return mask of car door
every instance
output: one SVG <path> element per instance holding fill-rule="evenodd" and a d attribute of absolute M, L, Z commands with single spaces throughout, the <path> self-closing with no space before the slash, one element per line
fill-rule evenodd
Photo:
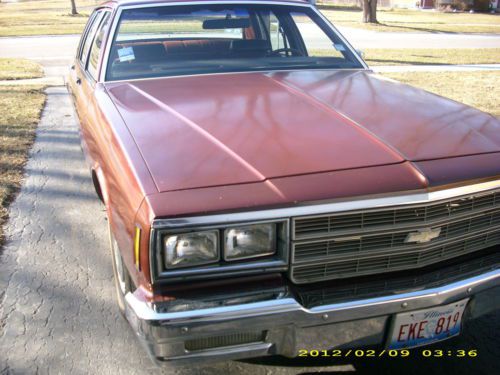
<path fill-rule="evenodd" d="M 74 68 L 72 72 L 71 80 L 73 85 L 72 88 L 75 98 L 75 103 L 77 112 L 80 122 L 80 133 L 85 156 L 92 166 L 93 162 L 93 157 L 92 148 L 94 141 L 92 136 L 94 132 L 92 129 L 95 125 L 89 115 L 89 105 L 91 102 L 97 79 L 98 62 L 99 58 L 95 56 L 96 52 L 95 46 L 99 36 L 101 37 L 98 43 L 100 51 L 102 42 L 102 35 L 109 23 L 111 12 L 107 9 L 100 9 L 94 12 L 93 17 L 90 21 L 80 47 Z"/>
<path fill-rule="evenodd" d="M 83 81 L 85 80 L 84 69 L 89 53 L 91 43 L 95 35 L 97 28 L 102 17 L 103 10 L 96 10 L 90 17 L 81 39 L 77 52 L 74 64 L 71 68 L 70 74 L 69 87 L 74 99 L 75 108 L 81 125 L 85 127 L 86 117 L 86 105 L 87 99 L 85 95 L 85 91 L 83 89 Z"/>
<path fill-rule="evenodd" d="M 84 70 L 84 75 L 85 79 L 82 79 L 81 87 L 87 100 L 86 105 L 86 118 L 89 126 L 82 128 L 82 134 L 87 143 L 87 150 L 93 166 L 100 161 L 95 159 L 100 153 L 98 143 L 102 136 L 102 131 L 99 119 L 99 111 L 98 104 L 96 100 L 96 90 L 102 89 L 102 85 L 98 84 L 100 70 L 104 53 L 106 39 L 112 19 L 110 11 L 105 10 L 100 20 L 88 52 L 88 56 L 85 61 Z"/>

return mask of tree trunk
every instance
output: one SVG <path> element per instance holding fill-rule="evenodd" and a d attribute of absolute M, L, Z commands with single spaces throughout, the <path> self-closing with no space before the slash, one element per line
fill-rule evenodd
<path fill-rule="evenodd" d="M 76 0 L 71 0 L 71 15 L 77 15 L 78 13 L 77 9 L 76 8 Z"/>
<path fill-rule="evenodd" d="M 376 14 L 377 8 L 377 0 L 363 0 L 363 23 L 378 23 Z"/>

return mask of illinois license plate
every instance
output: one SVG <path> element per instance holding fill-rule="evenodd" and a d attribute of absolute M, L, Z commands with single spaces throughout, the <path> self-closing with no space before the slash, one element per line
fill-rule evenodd
<path fill-rule="evenodd" d="M 465 299 L 445 306 L 441 306 L 427 309 L 398 314 L 395 317 L 388 346 L 391 349 L 397 349 L 410 348 L 425 345 L 446 339 L 459 334 L 461 329 L 463 313 L 469 299 Z"/>

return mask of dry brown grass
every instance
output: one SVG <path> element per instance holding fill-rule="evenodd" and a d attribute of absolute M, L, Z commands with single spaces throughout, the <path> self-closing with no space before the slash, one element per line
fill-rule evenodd
<path fill-rule="evenodd" d="M 466 64 L 496 64 L 500 63 L 500 48 L 486 48 L 482 49 L 368 49 L 364 50 L 365 54 L 365 60 L 370 66 L 383 65 L 421 65 L 425 64 L 436 65 L 451 64 L 449 65 Z"/>
<path fill-rule="evenodd" d="M 448 13 L 401 9 L 392 9 L 382 8 L 377 11 L 377 17 L 380 24 L 365 24 L 361 22 L 362 12 L 360 9 L 348 9 L 340 7 L 323 7 L 321 10 L 334 24 L 383 32 L 414 32 L 437 33 L 489 33 L 500 34 L 500 14 L 468 13 Z"/>
<path fill-rule="evenodd" d="M 387 32 L 425 32 L 434 33 L 439 32 L 462 33 L 493 33 L 500 34 L 500 15 L 482 14 L 429 12 L 401 9 L 379 9 L 377 14 L 380 24 L 374 25 L 361 23 L 361 9 L 334 6 L 321 7 L 322 12 L 333 22 L 337 25 Z M 0 36 L 29 35 L 64 34 L 81 33 L 87 18 L 93 8 L 102 2 L 97 0 L 81 0 L 76 2 L 80 16 L 70 16 L 70 2 L 66 0 L 38 0 L 13 3 L 0 3 Z"/>
<path fill-rule="evenodd" d="M 43 77 L 43 71 L 42 67 L 38 64 L 29 60 L 24 59 L 0 58 L 0 80 L 12 80 L 21 79 L 38 78 Z"/>
<path fill-rule="evenodd" d="M 0 245 L 3 240 L 2 226 L 7 218 L 7 209 L 19 189 L 22 179 L 24 166 L 27 160 L 29 150 L 33 142 L 36 128 L 43 108 L 46 96 L 43 91 L 43 87 L 37 86 L 0 86 Z"/>
<path fill-rule="evenodd" d="M 86 0 L 77 1 L 77 8 L 79 15 L 74 16 L 70 15 L 70 1 L 66 0 L 39 0 L 35 1 L 26 1 L 15 3 L 0 3 L 0 36 L 66 34 L 78 34 L 82 31 L 88 16 L 93 8 L 98 5 L 102 1 Z"/>
<path fill-rule="evenodd" d="M 494 71 L 484 72 L 420 72 L 398 73 L 386 73 L 383 75 L 414 86 L 416 86 L 439 95 L 450 98 L 477 108 L 483 111 L 491 113 L 495 116 L 500 117 L 500 107 L 499 103 L 500 93 L 500 87 L 497 82 L 500 82 L 500 71 Z"/>

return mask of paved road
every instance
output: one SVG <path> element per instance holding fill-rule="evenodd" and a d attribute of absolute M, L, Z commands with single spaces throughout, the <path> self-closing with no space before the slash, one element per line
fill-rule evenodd
<path fill-rule="evenodd" d="M 79 38 L 78 36 L 71 35 L 69 36 L 46 36 L 36 37 L 0 38 L 0 57 L 27 58 L 39 62 L 44 68 L 46 76 L 60 76 L 66 73 L 61 69 L 69 66 L 75 53 Z"/>
<path fill-rule="evenodd" d="M 480 357 L 473 359 L 438 359 L 422 361 L 419 357 L 408 360 L 345 361 L 331 366 L 324 363 L 288 361 L 277 359 L 261 363 L 226 362 L 209 366 L 187 368 L 174 371 L 161 370 L 153 367 L 128 326 L 118 313 L 114 298 L 110 257 L 108 253 L 105 215 L 94 194 L 80 149 L 78 136 L 67 93 L 63 87 L 48 89 L 48 100 L 26 170 L 27 176 L 20 194 L 11 207 L 10 218 L 6 231 L 8 241 L 0 258 L 0 374 L 187 374 L 303 374 L 310 373 L 337 374 L 348 371 L 364 374 L 374 373 L 395 374 L 399 373 L 435 375 L 452 374 L 495 374 L 496 361 L 500 356 L 497 333 L 500 326 L 500 314 L 493 314 L 469 326 L 464 336 L 459 340 L 442 344 L 438 348 L 478 349 Z"/>

